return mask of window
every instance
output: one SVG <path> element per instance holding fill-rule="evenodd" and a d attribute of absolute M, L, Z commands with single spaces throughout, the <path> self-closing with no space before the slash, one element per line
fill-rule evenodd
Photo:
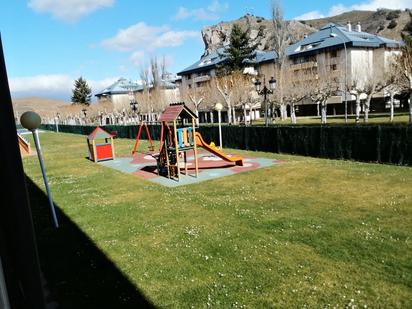
<path fill-rule="evenodd" d="M 336 58 L 337 56 L 337 50 L 333 50 L 332 52 L 331 50 L 330 57 L 332 58 Z"/>
<path fill-rule="evenodd" d="M 332 71 L 336 71 L 337 69 L 337 65 L 336 64 L 332 64 L 330 67 L 331 72 Z"/>
<path fill-rule="evenodd" d="M 191 89 L 192 87 L 192 85 L 190 84 L 188 84 L 188 88 Z"/>

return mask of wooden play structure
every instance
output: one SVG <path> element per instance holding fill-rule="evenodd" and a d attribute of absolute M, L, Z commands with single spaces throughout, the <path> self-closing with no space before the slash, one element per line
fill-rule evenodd
<path fill-rule="evenodd" d="M 157 158 L 157 166 L 158 174 L 173 178 L 179 181 L 180 179 L 180 168 L 181 159 L 183 159 L 184 165 L 185 175 L 188 175 L 187 162 L 187 152 L 193 151 L 195 166 L 195 175 L 198 176 L 198 158 L 196 140 L 195 138 L 196 134 L 195 121 L 197 117 L 184 103 L 175 103 L 166 108 L 159 118 L 161 125 L 160 148 Z"/>
<path fill-rule="evenodd" d="M 21 134 L 18 133 L 17 135 L 18 139 L 19 147 L 21 155 L 22 157 L 32 155 L 30 144 L 28 140 L 24 138 Z"/>
<path fill-rule="evenodd" d="M 96 127 L 91 134 L 87 136 L 87 140 L 89 155 L 89 159 L 96 162 L 107 160 L 111 160 L 115 158 L 114 151 L 114 147 L 113 136 L 101 128 L 100 127 Z"/>

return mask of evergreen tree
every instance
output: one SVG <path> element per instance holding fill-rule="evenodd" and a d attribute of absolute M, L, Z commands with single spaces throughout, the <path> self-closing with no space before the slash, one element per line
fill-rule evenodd
<path fill-rule="evenodd" d="M 91 101 L 91 89 L 88 84 L 86 80 L 81 77 L 79 79 L 75 80 L 74 85 L 74 89 L 71 91 L 73 92 L 71 100 L 73 105 L 74 104 L 83 104 L 90 105 Z"/>
<path fill-rule="evenodd" d="M 245 67 L 245 60 L 253 58 L 255 50 L 257 46 L 255 45 L 250 45 L 250 41 L 249 30 L 243 31 L 240 25 L 234 24 L 231 31 L 230 36 L 230 42 L 229 46 L 225 48 L 224 53 L 220 56 L 226 57 L 226 60 L 222 67 L 223 73 L 228 74 L 234 71 L 239 71 Z"/>

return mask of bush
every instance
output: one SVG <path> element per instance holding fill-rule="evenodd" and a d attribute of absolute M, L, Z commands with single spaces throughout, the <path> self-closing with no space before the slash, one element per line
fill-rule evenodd
<path fill-rule="evenodd" d="M 397 25 L 397 24 L 396 20 L 391 20 L 391 21 L 387 27 L 388 29 L 392 29 L 396 27 Z"/>
<path fill-rule="evenodd" d="M 386 19 L 389 20 L 395 20 L 393 19 L 399 18 L 401 11 L 399 10 L 394 10 L 396 11 L 391 11 L 387 14 Z"/>

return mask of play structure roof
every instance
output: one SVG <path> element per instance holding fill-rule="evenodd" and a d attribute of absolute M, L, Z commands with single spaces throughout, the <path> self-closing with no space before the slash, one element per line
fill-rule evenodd
<path fill-rule="evenodd" d="M 88 140 L 92 140 L 108 138 L 114 137 L 113 136 L 101 128 L 100 127 L 96 127 L 91 134 L 90 133 L 87 138 Z"/>
<path fill-rule="evenodd" d="M 164 121 L 173 121 L 177 120 L 178 117 L 191 119 L 192 118 L 197 118 L 197 116 L 183 103 L 175 103 L 177 104 L 172 104 L 164 110 L 164 111 L 160 116 L 159 121 L 163 122 Z"/>

